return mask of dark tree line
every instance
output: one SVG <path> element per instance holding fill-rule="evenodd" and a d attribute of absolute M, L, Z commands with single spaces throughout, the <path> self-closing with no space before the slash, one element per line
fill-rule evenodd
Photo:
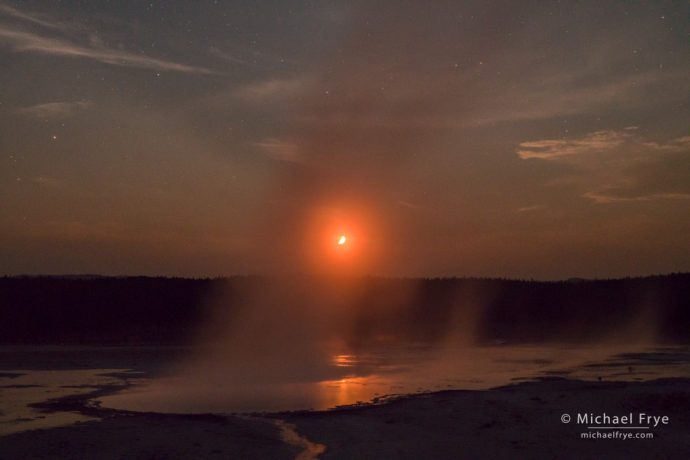
<path fill-rule="evenodd" d="M 348 307 L 352 313 L 351 340 L 361 343 L 375 341 L 382 337 L 427 343 L 439 340 L 466 325 L 474 341 L 495 342 L 590 341 L 618 335 L 621 339 L 644 334 L 662 343 L 690 343 L 690 273 L 659 276 L 610 280 L 546 282 L 488 279 L 400 279 L 364 278 L 358 281 L 357 295 Z M 262 278 L 196 279 L 132 277 L 120 278 L 96 277 L 0 277 L 0 344 L 186 344 L 193 338 L 202 321 L 208 317 L 206 309 L 214 294 L 223 291 L 228 300 L 223 308 L 236 309 L 231 293 L 249 285 L 270 287 L 271 281 Z M 305 278 L 298 282 L 311 282 Z"/>

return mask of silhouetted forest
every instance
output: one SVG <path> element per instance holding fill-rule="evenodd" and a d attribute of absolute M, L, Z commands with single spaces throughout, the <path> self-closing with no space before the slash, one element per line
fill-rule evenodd
<path fill-rule="evenodd" d="M 348 307 L 352 313 L 351 341 L 362 343 L 378 340 L 382 337 L 392 340 L 403 339 L 421 344 L 441 340 L 454 330 L 463 330 L 475 342 L 492 342 L 592 341 L 608 339 L 632 340 L 639 337 L 666 343 L 690 343 L 690 273 L 610 280 L 544 282 L 491 279 L 400 279 L 364 278 L 358 281 L 357 293 Z M 203 322 L 209 318 L 208 306 L 220 291 L 224 294 L 223 308 L 232 310 L 243 297 L 231 295 L 249 285 L 270 288 L 269 279 L 253 277 L 218 279 L 71 277 L 0 277 L 0 344 L 185 344 L 192 340 Z"/>

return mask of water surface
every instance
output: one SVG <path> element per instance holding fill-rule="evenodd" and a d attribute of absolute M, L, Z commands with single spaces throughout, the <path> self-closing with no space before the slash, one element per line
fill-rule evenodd
<path fill-rule="evenodd" d="M 390 396 L 451 389 L 487 389 L 526 379 L 553 376 L 590 380 L 645 380 L 663 377 L 690 377 L 690 354 L 683 348 L 638 348 L 619 346 L 579 346 L 507 346 L 461 347 L 441 351 L 407 347 L 365 352 L 332 355 L 328 366 L 319 367 L 317 371 L 295 375 L 279 372 L 247 376 L 239 369 L 235 372 L 230 364 L 210 369 L 205 366 L 197 367 L 198 375 L 188 369 L 176 375 L 149 380 L 145 383 L 101 399 L 100 404 L 105 407 L 138 411 L 185 413 L 209 412 L 222 413 L 300 410 L 311 409 L 322 410 L 339 406 L 382 401 Z"/>
<path fill-rule="evenodd" d="M 205 349 L 78 347 L 1 347 L 0 355 L 0 435 L 33 429 L 48 428 L 93 420 L 79 412 L 46 410 L 33 404 L 72 395 L 87 395 L 99 389 L 109 388 L 112 394 L 92 400 L 91 404 L 107 408 L 168 413 L 244 413 L 331 408 L 350 404 L 381 402 L 392 396 L 450 389 L 486 389 L 529 379 L 553 376 L 590 380 L 608 380 L 636 381 L 667 377 L 690 377 L 690 349 L 682 347 L 650 347 L 600 344 L 589 346 L 543 345 L 535 346 L 459 346 L 440 349 L 425 347 L 391 347 L 327 354 L 327 360 L 303 358 L 296 361 L 294 355 L 269 362 L 255 362 L 250 359 L 217 361 L 225 356 Z"/>

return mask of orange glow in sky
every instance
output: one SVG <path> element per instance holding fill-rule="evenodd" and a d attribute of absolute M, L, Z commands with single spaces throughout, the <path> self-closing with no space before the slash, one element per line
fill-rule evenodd
<path fill-rule="evenodd" d="M 381 241 L 377 237 L 380 232 L 380 224 L 373 211 L 360 204 L 344 203 L 331 204 L 315 207 L 311 215 L 307 218 L 304 233 L 304 241 L 303 252 L 308 269 L 312 272 L 344 275 L 367 274 L 373 269 L 376 258 L 381 249 Z"/>

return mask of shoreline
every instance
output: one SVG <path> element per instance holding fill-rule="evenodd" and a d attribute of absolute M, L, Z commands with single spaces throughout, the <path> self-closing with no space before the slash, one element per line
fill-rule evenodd
<path fill-rule="evenodd" d="M 122 390 L 124 386 L 107 385 L 88 393 L 63 397 L 31 405 L 43 411 L 71 411 L 100 419 L 61 427 L 20 432 L 0 437 L 0 450 L 13 459 L 40 457 L 72 458 L 79 452 L 92 452 L 91 458 L 137 457 L 147 452 L 157 452 L 163 458 L 220 458 L 230 455 L 252 458 L 346 459 L 351 458 L 476 458 L 485 456 L 493 458 L 513 458 L 524 456 L 544 458 L 632 458 L 643 453 L 656 458 L 686 458 L 690 453 L 690 378 L 667 378 L 644 381 L 585 381 L 554 377 L 545 377 L 484 390 L 448 390 L 406 395 L 396 395 L 383 401 L 345 406 L 322 411 L 300 411 L 253 414 L 172 414 L 126 411 L 99 407 L 93 399 Z M 579 412 L 621 414 L 641 412 L 669 417 L 669 424 L 652 429 L 655 439 L 579 439 L 578 434 L 587 430 L 575 423 L 567 424 L 560 420 L 562 414 Z M 123 443 L 122 434 L 132 435 Z"/>

